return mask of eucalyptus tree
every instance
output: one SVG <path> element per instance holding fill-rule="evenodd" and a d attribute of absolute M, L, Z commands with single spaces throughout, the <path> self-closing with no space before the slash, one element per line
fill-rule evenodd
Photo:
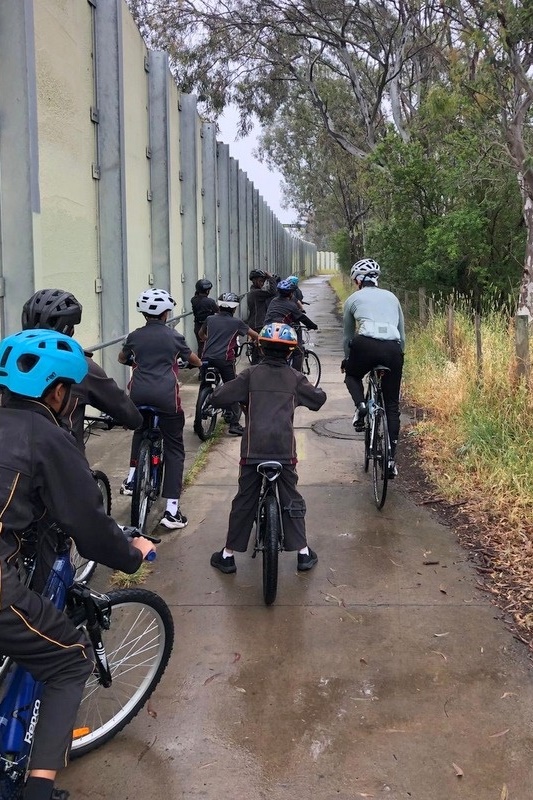
<path fill-rule="evenodd" d="M 501 134 L 498 148 L 505 151 L 517 178 L 522 198 L 523 216 L 527 232 L 525 254 L 518 306 L 520 312 L 533 317 L 533 139 L 532 131 L 533 115 L 533 3 L 529 0 L 448 0 L 444 12 L 449 33 L 448 54 L 451 80 L 460 84 L 483 113 L 497 119 Z"/>
<path fill-rule="evenodd" d="M 391 119 L 403 141 L 409 138 L 409 123 L 435 67 L 445 30 L 440 21 L 441 0 L 270 0 L 130 0 L 130 6 L 149 43 L 169 51 L 181 87 L 185 91 L 195 91 L 206 103 L 207 109 L 216 115 L 232 102 L 241 110 L 241 130 L 245 133 L 255 113 L 262 122 L 273 119 L 276 111 L 287 98 L 292 86 L 297 85 L 317 112 L 327 134 L 347 154 L 362 160 L 377 145 L 385 118 Z M 351 117 L 365 134 L 362 140 L 354 140 L 338 123 L 338 115 L 322 91 L 321 82 L 328 75 L 345 83 L 351 95 Z"/>

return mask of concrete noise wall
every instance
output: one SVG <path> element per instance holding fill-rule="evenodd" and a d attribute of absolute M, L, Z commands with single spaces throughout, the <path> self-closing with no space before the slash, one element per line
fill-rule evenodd
<path fill-rule="evenodd" d="M 58 287 L 72 291 L 83 305 L 83 318 L 76 337 L 85 345 L 111 340 L 144 322 L 135 311 L 135 297 L 149 285 L 168 289 L 176 301 L 177 314 L 188 312 L 196 280 L 204 276 L 212 281 L 216 293 L 231 290 L 241 294 L 248 290 L 248 272 L 253 266 L 278 273 L 308 275 L 316 270 L 316 248 L 286 230 L 230 153 L 229 146 L 217 142 L 215 125 L 200 121 L 194 96 L 179 93 L 169 70 L 166 54 L 148 51 L 123 0 L 1 0 L 0 5 L 0 335 L 20 330 L 20 309 L 27 298 L 39 288 Z M 117 347 L 103 349 L 101 359 L 105 369 L 123 384 L 126 372 L 116 363 Z M 192 321 L 189 316 L 178 327 L 193 344 Z"/>

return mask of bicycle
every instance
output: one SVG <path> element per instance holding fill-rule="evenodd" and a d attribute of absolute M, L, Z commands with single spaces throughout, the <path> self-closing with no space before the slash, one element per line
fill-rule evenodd
<path fill-rule="evenodd" d="M 156 407 L 148 405 L 137 406 L 143 415 L 143 426 L 142 437 L 137 458 L 137 464 L 133 480 L 133 491 L 131 505 L 131 525 L 141 531 L 145 535 L 147 519 L 153 504 L 160 494 L 162 486 L 164 463 L 164 451 L 162 434 L 159 425 L 159 411 Z"/>
<path fill-rule="evenodd" d="M 257 347 L 257 343 L 249 340 L 242 342 L 239 341 L 235 350 L 235 360 L 237 364 L 242 354 L 244 353 L 248 362 L 251 364 L 255 363 L 253 361 L 254 351 Z"/>
<path fill-rule="evenodd" d="M 364 471 L 368 472 L 370 460 L 372 460 L 372 471 L 374 500 L 378 510 L 383 508 L 387 494 L 390 444 L 387 419 L 381 382 L 384 375 L 391 370 L 383 365 L 378 365 L 370 371 L 368 378 L 368 385 L 365 397 L 366 412 L 364 424 L 364 441 L 365 445 L 364 458 Z"/>
<path fill-rule="evenodd" d="M 54 525 L 56 539 L 54 563 L 42 594 L 50 599 L 58 609 L 65 610 L 76 626 L 83 629 L 93 646 L 95 661 L 94 670 L 85 687 L 74 729 L 71 756 L 76 758 L 96 749 L 112 738 L 131 721 L 145 704 L 158 684 L 169 661 L 174 639 L 173 619 L 167 604 L 155 593 L 142 589 L 119 589 L 106 594 L 97 593 L 84 584 L 73 582 L 74 571 L 70 559 L 70 538 Z M 1 675 L 3 696 L 0 706 L 0 799 L 5 800 L 21 800 L 35 730 L 38 720 L 42 684 L 34 680 L 28 671 L 6 658 Z M 20 566 L 26 585 L 31 586 L 36 566 L 36 540 L 29 532 L 23 541 L 24 548 Z M 68 800 L 68 792 L 55 790 L 53 800 Z M 125 534 L 133 536 L 141 533 L 126 529 Z M 161 541 L 152 537 L 146 537 L 155 543 Z"/>
<path fill-rule="evenodd" d="M 318 387 L 321 376 L 321 363 L 318 356 L 311 348 L 314 346 L 310 338 L 310 331 L 306 328 L 299 327 L 302 333 L 302 344 L 297 348 L 302 355 L 302 360 L 301 371 L 313 386 Z M 295 354 L 294 351 L 288 359 L 289 366 L 293 366 Z"/>
<path fill-rule="evenodd" d="M 206 441 L 214 435 L 218 419 L 221 409 L 214 408 L 211 404 L 211 397 L 214 391 L 222 382 L 222 378 L 220 372 L 215 366 L 206 364 L 205 363 L 202 384 L 199 390 L 198 396 L 196 404 L 195 415 L 193 427 L 194 431 L 202 441 Z"/>
<path fill-rule="evenodd" d="M 266 461 L 257 465 L 257 470 L 262 476 L 262 481 L 256 518 L 256 538 L 252 558 L 256 557 L 257 553 L 261 552 L 263 557 L 262 571 L 263 579 L 263 597 L 266 605 L 271 605 L 276 598 L 278 577 L 278 555 L 283 550 L 284 538 L 282 516 L 277 487 L 277 481 L 283 468 L 279 462 L 273 461 Z"/>
<path fill-rule="evenodd" d="M 74 542 L 72 542 L 71 553 L 72 562 L 75 568 L 75 573 L 74 580 L 77 582 L 88 582 L 95 572 L 97 565 L 96 561 L 89 561 L 81 556 Z M 103 471 L 91 469 L 92 474 L 99 488 L 102 495 L 104 507 L 107 515 L 111 515 L 112 497 L 110 482 L 107 476 Z M 91 435 L 99 435 L 94 433 L 95 428 L 109 430 L 114 426 L 114 422 L 109 416 L 85 416 L 84 443 L 86 444 Z"/>

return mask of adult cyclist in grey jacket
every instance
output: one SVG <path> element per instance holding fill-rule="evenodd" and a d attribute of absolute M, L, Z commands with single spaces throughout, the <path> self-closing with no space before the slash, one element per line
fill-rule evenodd
<path fill-rule="evenodd" d="M 398 298 L 391 292 L 377 287 L 381 267 L 373 259 L 362 259 L 352 266 L 350 276 L 357 286 L 356 291 L 344 303 L 344 348 L 345 358 L 340 367 L 346 374 L 345 382 L 356 407 L 353 423 L 356 430 L 363 430 L 366 408 L 364 402 L 363 376 L 379 363 L 391 369 L 383 378 L 382 385 L 391 445 L 389 469 L 389 477 L 394 478 L 397 473 L 395 457 L 400 427 L 399 397 L 405 346 L 405 333 L 403 312 Z"/>
<path fill-rule="evenodd" d="M 85 352 L 88 369 L 86 377 L 79 383 L 72 387 L 70 401 L 64 415 L 72 431 L 77 445 L 81 452 L 85 452 L 84 437 L 84 418 L 86 405 L 91 405 L 110 417 L 118 424 L 132 430 L 142 425 L 142 416 L 126 392 L 119 387 L 92 358 L 92 354 Z M 47 329 L 54 330 L 69 336 L 73 336 L 75 326 L 81 322 L 82 306 L 71 292 L 58 289 L 42 289 L 31 296 L 22 308 L 22 329 Z"/>

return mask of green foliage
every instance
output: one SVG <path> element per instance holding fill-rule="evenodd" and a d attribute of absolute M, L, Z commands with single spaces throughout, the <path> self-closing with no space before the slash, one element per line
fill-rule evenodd
<path fill-rule="evenodd" d="M 352 251 L 350 239 L 347 230 L 340 230 L 330 237 L 330 249 L 337 254 L 340 268 L 343 273 L 349 274 L 351 267 L 354 262 L 354 257 Z"/>

